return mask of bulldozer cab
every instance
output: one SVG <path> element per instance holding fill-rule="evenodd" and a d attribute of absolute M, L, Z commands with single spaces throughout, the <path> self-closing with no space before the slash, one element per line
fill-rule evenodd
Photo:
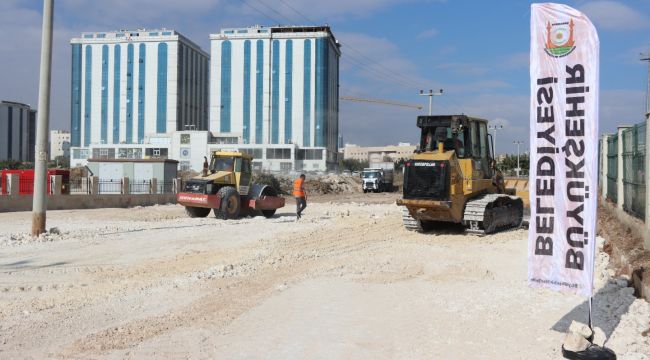
<path fill-rule="evenodd" d="M 442 148 L 443 152 L 454 151 L 456 158 L 461 159 L 473 160 L 474 165 L 483 171 L 483 178 L 491 178 L 493 175 L 492 163 L 493 159 L 491 148 L 491 138 L 488 133 L 487 128 L 487 120 L 469 117 L 464 115 L 445 115 L 443 116 L 419 116 L 417 120 L 417 126 L 421 129 L 420 146 L 419 145 L 420 152 L 437 152 Z"/>

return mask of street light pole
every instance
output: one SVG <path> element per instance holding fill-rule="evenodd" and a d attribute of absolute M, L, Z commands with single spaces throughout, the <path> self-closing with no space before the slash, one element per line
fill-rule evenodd
<path fill-rule="evenodd" d="M 429 116 L 433 115 L 432 114 L 432 102 L 433 96 L 438 96 L 443 95 L 443 89 L 439 89 L 439 92 L 434 93 L 432 89 L 430 89 L 428 93 L 424 92 L 424 90 L 420 90 L 419 96 L 428 96 L 429 98 Z"/>
<path fill-rule="evenodd" d="M 512 143 L 517 145 L 517 165 L 516 174 L 518 178 L 520 175 L 520 145 L 523 144 L 523 141 L 512 141 L 514 142 Z"/>
<path fill-rule="evenodd" d="M 44 0 L 43 5 L 43 18 L 40 65 L 39 93 L 38 106 L 38 116 L 36 134 L 33 203 L 31 236 L 38 236 L 46 231 L 46 216 L 47 202 L 46 194 L 47 190 L 46 185 L 48 151 L 47 152 L 48 142 L 50 97 L 51 77 L 52 45 L 53 19 L 53 4 L 54 0 Z"/>

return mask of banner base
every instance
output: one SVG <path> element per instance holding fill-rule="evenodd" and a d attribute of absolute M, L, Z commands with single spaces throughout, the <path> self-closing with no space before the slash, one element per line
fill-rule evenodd
<path fill-rule="evenodd" d="M 562 345 L 562 354 L 564 358 L 574 360 L 616 360 L 617 358 L 615 353 L 610 349 L 605 347 L 601 347 L 592 343 L 587 349 L 580 351 L 572 351 L 566 350 Z"/>

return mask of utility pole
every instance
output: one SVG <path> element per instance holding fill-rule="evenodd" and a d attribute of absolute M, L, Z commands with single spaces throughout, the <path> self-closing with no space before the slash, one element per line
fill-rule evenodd
<path fill-rule="evenodd" d="M 494 145 L 495 155 L 494 153 L 495 160 L 496 162 L 497 152 L 497 130 L 503 129 L 503 126 L 501 125 L 488 125 L 488 129 L 494 130 Z"/>
<path fill-rule="evenodd" d="M 46 231 L 46 218 L 47 200 L 46 195 L 47 173 L 49 120 L 50 100 L 51 74 L 52 48 L 53 16 L 53 6 L 54 0 L 44 0 L 40 66 L 38 111 L 37 128 L 35 150 L 35 168 L 31 236 L 38 236 Z"/>
<path fill-rule="evenodd" d="M 512 143 L 517 145 L 517 161 L 516 176 L 519 177 L 521 168 L 520 167 L 520 145 L 524 143 L 523 141 L 512 141 L 514 142 Z"/>
<path fill-rule="evenodd" d="M 648 63 L 647 77 L 646 82 L 646 91 L 645 108 L 645 112 L 646 118 L 649 112 L 650 114 L 650 52 L 646 52 L 648 53 L 641 53 L 640 56 L 640 60 Z"/>
<path fill-rule="evenodd" d="M 433 96 L 439 96 L 443 95 L 443 89 L 439 89 L 439 92 L 434 93 L 433 90 L 430 89 L 428 93 L 421 89 L 419 95 L 422 96 L 428 96 L 429 98 L 429 111 L 428 115 L 431 116 L 432 114 L 432 102 Z"/>

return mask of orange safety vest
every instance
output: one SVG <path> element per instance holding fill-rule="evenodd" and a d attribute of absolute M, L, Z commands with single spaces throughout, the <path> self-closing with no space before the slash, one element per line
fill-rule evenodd
<path fill-rule="evenodd" d="M 305 197 L 305 193 L 303 187 L 304 180 L 302 178 L 298 178 L 298 179 L 294 181 L 293 194 L 296 197 L 300 197 L 304 198 Z"/>

